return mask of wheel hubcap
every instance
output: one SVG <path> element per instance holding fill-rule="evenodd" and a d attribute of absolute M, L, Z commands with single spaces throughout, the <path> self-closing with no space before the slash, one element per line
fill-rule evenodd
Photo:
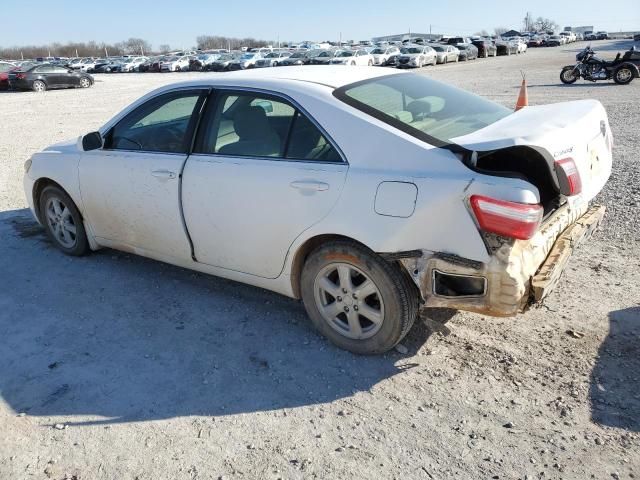
<path fill-rule="evenodd" d="M 359 269 L 349 264 L 343 263 L 334 263 L 323 268 L 317 275 L 314 286 L 316 306 L 324 319 L 335 331 L 348 338 L 355 339 L 364 339 L 369 338 L 376 334 L 382 326 L 384 319 L 384 304 L 379 290 L 372 280 Z"/>
<path fill-rule="evenodd" d="M 621 81 L 627 81 L 631 76 L 631 71 L 627 69 L 623 69 L 618 72 L 618 79 Z"/>
<path fill-rule="evenodd" d="M 47 201 L 46 208 L 47 223 L 53 235 L 60 244 L 66 248 L 72 248 L 76 243 L 76 239 L 77 229 L 70 211 L 62 201 L 56 197 L 52 197 Z"/>

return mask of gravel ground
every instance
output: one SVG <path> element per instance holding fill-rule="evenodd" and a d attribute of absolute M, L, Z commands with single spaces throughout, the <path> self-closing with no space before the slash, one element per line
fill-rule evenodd
<path fill-rule="evenodd" d="M 572 62 L 577 46 L 532 50 L 524 55 L 424 68 L 425 73 L 512 106 L 516 99 L 522 69 L 526 71 L 531 105 L 594 97 L 606 106 L 615 138 L 614 174 L 598 200 L 608 207 L 607 221 L 591 242 L 579 248 L 560 284 L 542 307 L 508 320 L 439 310 L 419 321 L 403 344 L 408 352 L 362 358 L 334 348 L 313 332 L 300 303 L 262 290 L 108 250 L 78 259 L 65 257 L 53 248 L 28 215 L 21 184 L 22 163 L 34 152 L 54 142 L 94 130 L 124 106 L 156 86 L 200 74 L 104 75 L 90 90 L 0 94 L 0 259 L 0 479 L 247 479 L 352 478 L 361 479 L 530 478 L 640 478 L 640 289 L 640 246 L 638 231 L 640 176 L 635 163 L 640 135 L 639 80 L 624 88 L 610 83 L 559 85 L 559 67 Z M 594 48 L 611 57 L 626 44 L 597 42 Z"/>

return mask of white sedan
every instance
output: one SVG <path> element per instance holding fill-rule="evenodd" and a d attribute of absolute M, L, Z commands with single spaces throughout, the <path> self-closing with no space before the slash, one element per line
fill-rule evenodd
<path fill-rule="evenodd" d="M 160 72 L 174 72 L 187 71 L 189 68 L 189 56 L 175 56 L 167 59 L 160 64 Z"/>
<path fill-rule="evenodd" d="M 366 49 L 360 49 L 358 50 L 345 50 L 338 52 L 330 62 L 330 64 L 335 65 L 364 66 L 372 66 L 374 63 L 374 57 Z"/>
<path fill-rule="evenodd" d="M 604 107 L 594 99 L 531 107 L 515 112 L 475 95 L 419 75 L 371 68 L 289 67 L 233 73 L 165 86 L 144 96 L 94 132 L 36 153 L 25 165 L 24 187 L 30 208 L 56 246 L 69 255 L 83 255 L 103 247 L 114 248 L 301 298 L 315 327 L 338 346 L 360 354 L 387 352 L 407 334 L 420 308 L 446 307 L 496 316 L 512 316 L 541 300 L 555 285 L 577 241 L 587 238 L 603 218 L 604 208 L 589 204 L 610 176 L 612 137 Z"/>

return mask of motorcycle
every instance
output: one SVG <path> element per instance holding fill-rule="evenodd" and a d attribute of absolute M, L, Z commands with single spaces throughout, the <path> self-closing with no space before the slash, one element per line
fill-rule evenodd
<path fill-rule="evenodd" d="M 640 77 L 640 53 L 634 46 L 622 56 L 619 52 L 613 61 L 606 61 L 596 56 L 590 45 L 576 55 L 577 64 L 573 66 L 564 66 L 560 74 L 560 79 L 565 84 L 572 84 L 580 78 L 590 81 L 595 82 L 599 80 L 608 80 L 613 79 L 615 83 L 622 85 L 627 85 L 636 77 Z"/>

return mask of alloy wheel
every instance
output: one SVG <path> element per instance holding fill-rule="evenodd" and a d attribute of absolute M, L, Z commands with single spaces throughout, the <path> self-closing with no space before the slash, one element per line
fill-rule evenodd
<path fill-rule="evenodd" d="M 616 74 L 617 78 L 620 82 L 625 83 L 631 78 L 633 74 L 629 68 L 621 68 Z"/>
<path fill-rule="evenodd" d="M 316 306 L 321 315 L 330 327 L 345 337 L 352 339 L 366 339 L 375 335 L 383 325 L 385 312 L 383 300 L 380 291 L 373 281 L 359 269 L 350 264 L 344 263 L 332 263 L 320 270 L 315 279 L 314 286 Z"/>
<path fill-rule="evenodd" d="M 46 219 L 51 232 L 57 241 L 65 248 L 73 248 L 77 241 L 77 229 L 72 216 L 71 211 L 59 198 L 53 196 L 46 202 Z"/>

